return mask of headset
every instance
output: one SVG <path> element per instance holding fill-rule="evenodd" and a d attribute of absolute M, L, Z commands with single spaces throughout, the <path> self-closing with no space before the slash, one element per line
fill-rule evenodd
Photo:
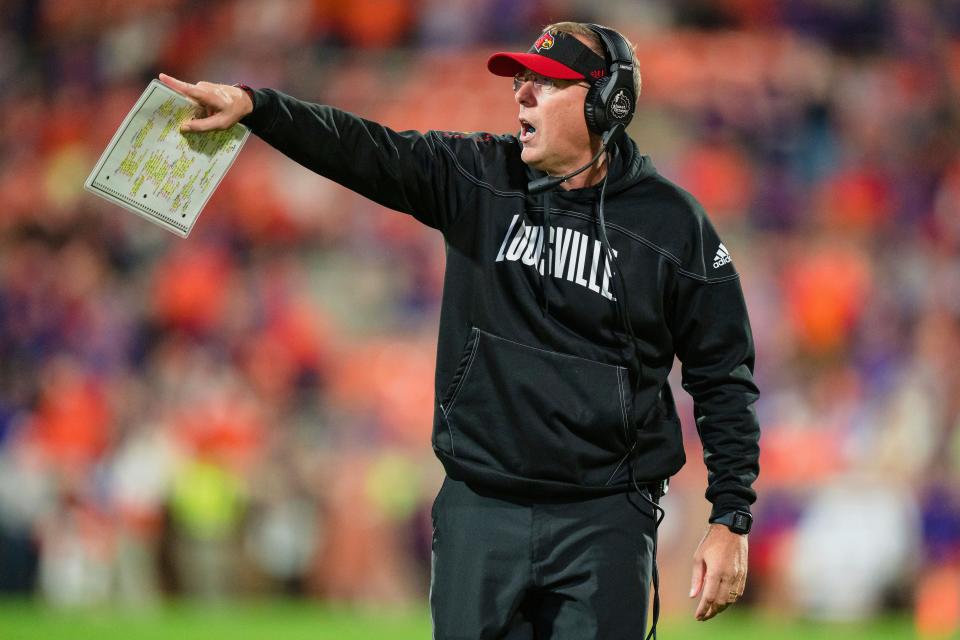
<path fill-rule="evenodd" d="M 624 130 L 631 120 L 634 114 L 637 96 L 634 90 L 634 73 L 633 54 L 625 39 L 616 31 L 600 25 L 591 23 L 586 25 L 597 34 L 603 45 L 609 65 L 608 74 L 597 79 L 592 83 L 585 99 L 584 109 L 585 117 L 588 127 L 592 132 L 603 135 L 621 124 L 620 131 Z"/>

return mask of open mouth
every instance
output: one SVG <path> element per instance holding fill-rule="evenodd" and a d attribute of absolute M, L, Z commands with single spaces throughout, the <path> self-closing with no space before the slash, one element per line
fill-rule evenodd
<path fill-rule="evenodd" d="M 522 118 L 519 119 L 521 127 L 519 137 L 520 143 L 525 143 L 532 139 L 536 132 L 536 128 L 528 121 Z"/>

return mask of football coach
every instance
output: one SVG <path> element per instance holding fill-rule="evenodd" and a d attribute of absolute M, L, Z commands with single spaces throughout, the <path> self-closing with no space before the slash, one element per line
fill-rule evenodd
<path fill-rule="evenodd" d="M 518 115 L 517 134 L 396 131 L 330 106 L 304 102 L 274 90 L 200 82 L 192 85 L 162 74 L 161 81 L 205 107 L 206 115 L 183 123 L 182 131 L 225 129 L 239 122 L 294 161 L 382 205 L 410 215 L 442 233 L 447 253 L 437 352 L 432 446 L 447 474 L 434 501 L 430 601 L 434 639 L 642 639 L 648 620 L 649 585 L 653 585 L 652 635 L 655 639 L 659 605 L 656 559 L 657 526 L 664 515 L 658 501 L 685 460 L 680 423 L 667 379 L 676 355 L 682 364 L 682 385 L 691 395 L 709 479 L 705 495 L 713 507 L 694 557 L 690 597 L 700 596 L 694 617 L 707 621 L 743 594 L 759 454 L 753 339 L 738 275 L 730 254 L 697 200 L 661 175 L 626 132 L 642 85 L 633 47 L 617 31 L 597 25 L 565 22 L 547 26 L 526 53 L 495 53 L 488 61 L 489 72 L 511 79 Z"/>

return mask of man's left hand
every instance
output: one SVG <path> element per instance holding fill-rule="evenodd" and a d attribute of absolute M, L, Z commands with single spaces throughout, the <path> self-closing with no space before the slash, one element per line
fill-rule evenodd
<path fill-rule="evenodd" d="M 747 570 L 748 548 L 747 535 L 734 533 L 724 524 L 710 524 L 695 553 L 692 579 L 689 597 L 694 598 L 698 593 L 703 593 L 695 614 L 696 620 L 703 621 L 708 620 L 724 610 L 741 596 L 745 585 Z"/>

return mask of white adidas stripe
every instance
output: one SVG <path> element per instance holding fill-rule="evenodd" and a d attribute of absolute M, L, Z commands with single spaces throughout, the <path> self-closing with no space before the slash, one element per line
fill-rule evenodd
<path fill-rule="evenodd" d="M 725 246 L 721 243 L 719 247 L 715 256 L 713 264 L 714 268 L 718 268 L 723 265 L 728 263 L 732 260 L 730 256 L 729 252 Z"/>

